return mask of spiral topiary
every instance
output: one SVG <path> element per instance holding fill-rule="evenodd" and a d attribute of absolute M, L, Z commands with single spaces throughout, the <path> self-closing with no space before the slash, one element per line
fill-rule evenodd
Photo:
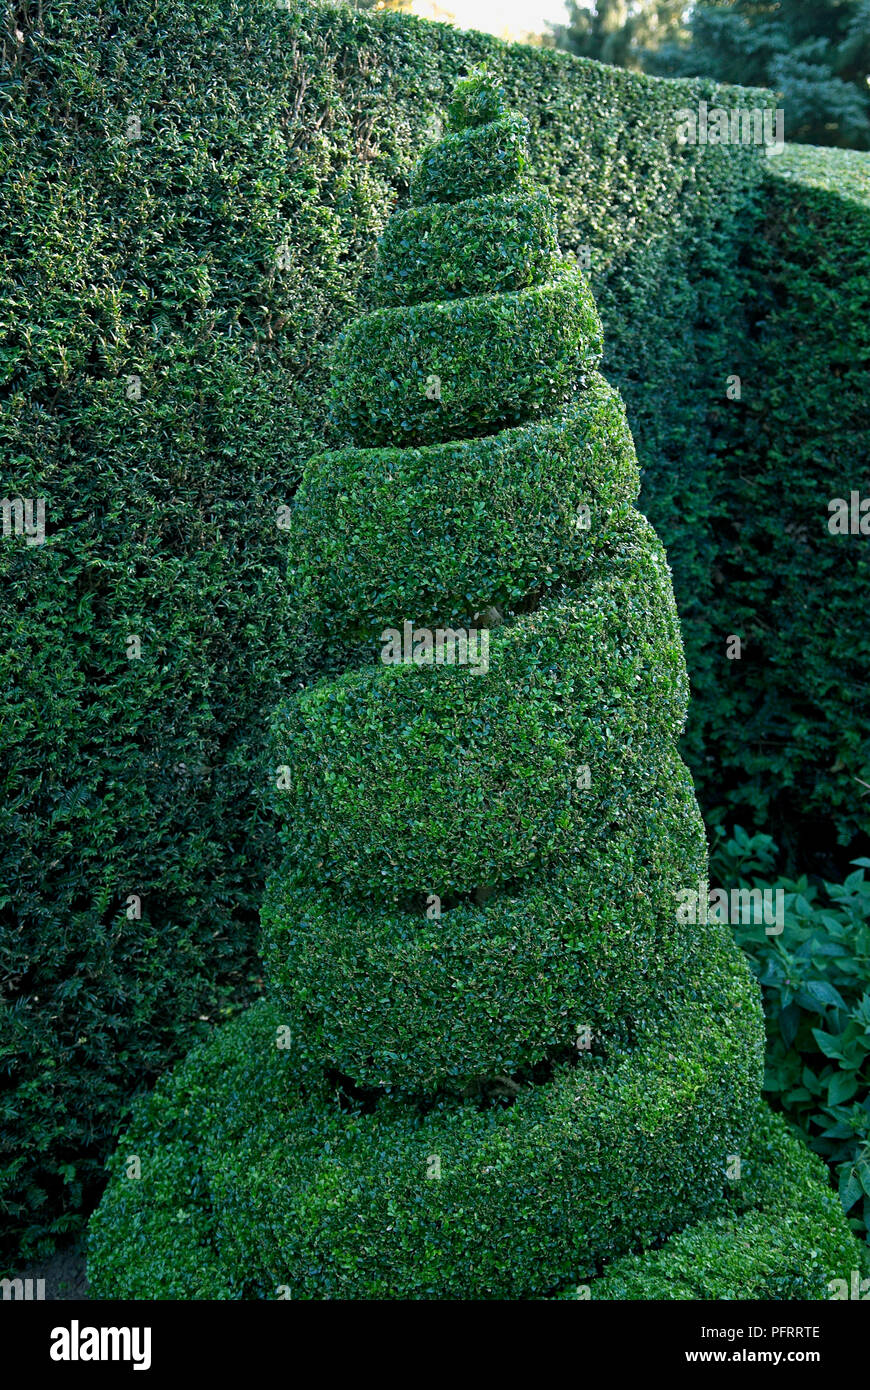
<path fill-rule="evenodd" d="M 676 751 L 689 693 L 669 573 L 658 537 L 635 508 L 640 476 L 622 400 L 599 374 L 602 331 L 587 280 L 559 253 L 548 199 L 528 181 L 527 127 L 488 78 L 476 73 L 456 90 L 446 135 L 426 151 L 413 172 L 411 207 L 394 215 L 382 238 L 374 288 L 381 306 L 354 321 L 335 345 L 332 420 L 346 447 L 310 461 L 295 504 L 290 558 L 303 638 L 319 647 L 324 678 L 288 699 L 274 716 L 275 787 L 287 858 L 272 878 L 262 916 L 269 998 L 196 1052 L 140 1106 L 90 1233 L 90 1280 L 102 1297 L 535 1298 L 555 1296 L 682 1298 L 820 1297 L 857 1259 L 844 1219 L 819 1165 L 760 1104 L 763 1027 L 756 987 L 724 927 L 678 920 L 680 890 L 705 892 L 706 840 L 689 777 Z"/>

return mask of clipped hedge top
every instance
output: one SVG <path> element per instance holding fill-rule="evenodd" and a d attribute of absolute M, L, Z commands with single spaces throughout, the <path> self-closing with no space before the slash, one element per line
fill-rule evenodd
<path fill-rule="evenodd" d="M 550 281 L 515 291 L 371 311 L 354 320 L 337 340 L 331 358 L 330 416 L 339 438 L 360 446 L 420 444 L 487 433 L 560 409 L 575 396 L 582 373 L 596 369 L 602 355 L 603 331 L 588 282 L 573 265 L 561 265 Z"/>
<path fill-rule="evenodd" d="M 420 891 L 465 891 L 530 873 L 582 840 L 582 832 L 629 781 L 628 763 L 650 778 L 660 755 L 681 733 L 688 699 L 687 678 L 668 569 L 660 543 L 646 521 L 635 512 L 608 539 L 577 591 L 556 594 L 537 609 L 474 637 L 477 664 L 378 664 L 320 682 L 280 705 L 273 721 L 273 765 L 290 768 L 274 797 L 288 851 L 315 883 L 327 881 L 366 896 L 402 897 Z M 574 791 L 578 766 L 591 766 L 591 790 Z M 487 665 L 482 660 L 484 639 L 488 644 Z"/>
<path fill-rule="evenodd" d="M 631 434 L 621 397 L 601 376 L 593 374 L 573 405 L 562 414 L 477 439 L 462 439 L 419 448 L 349 449 L 311 459 L 293 504 L 288 576 L 309 627 L 334 657 L 347 643 L 357 643 L 369 660 L 379 659 L 381 630 L 411 616 L 417 624 L 468 620 L 491 604 L 504 612 L 533 591 L 546 593 L 571 574 L 638 497 L 640 478 Z"/>
<path fill-rule="evenodd" d="M 384 307 L 523 288 L 553 276 L 560 258 L 550 200 L 544 190 L 530 186 L 473 198 L 456 203 L 411 207 L 392 215 L 378 243 L 379 258 L 372 284 L 374 301 Z"/>
<path fill-rule="evenodd" d="M 769 176 L 824 190 L 870 207 L 870 152 L 789 144 L 781 154 L 769 161 Z"/>

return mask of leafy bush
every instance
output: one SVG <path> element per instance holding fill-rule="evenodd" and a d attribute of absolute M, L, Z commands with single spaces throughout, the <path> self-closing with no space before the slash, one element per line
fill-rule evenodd
<path fill-rule="evenodd" d="M 855 615 L 867 606 L 870 554 L 866 535 L 830 533 L 830 501 L 867 495 L 868 401 L 870 397 L 870 155 L 834 150 L 791 149 L 769 162 L 762 217 L 744 249 L 747 327 L 732 343 L 730 371 L 742 377 L 742 400 L 720 402 L 711 421 L 718 484 L 708 512 L 718 518 L 717 590 L 704 616 L 703 647 L 722 654 L 727 633 L 743 636 L 741 660 L 711 663 L 689 638 L 689 662 L 693 685 L 689 756 L 708 816 L 717 807 L 725 821 L 769 830 L 786 856 L 785 871 L 794 874 L 804 867 L 829 878 L 843 875 L 849 855 L 867 853 L 870 823 L 860 781 L 870 782 L 870 630 Z M 675 586 L 683 624 L 696 610 L 681 557 L 651 508 L 675 568 Z"/>
<path fill-rule="evenodd" d="M 751 961 L 762 988 L 767 1030 L 765 1089 L 806 1135 L 811 1146 L 827 1160 L 854 1230 L 870 1241 L 870 880 L 865 876 L 870 860 L 861 858 L 845 882 L 816 885 L 803 876 L 797 880 L 769 878 L 776 850 L 770 836 L 749 836 L 738 826 L 733 836 L 720 844 L 713 861 L 720 882 L 783 893 L 784 921 L 782 933 L 770 934 L 756 920 L 738 922 L 735 935 Z"/>
<path fill-rule="evenodd" d="M 619 328 L 631 370 L 645 361 L 654 414 L 686 409 L 698 381 L 659 366 L 654 334 L 682 334 L 707 286 L 695 274 L 697 247 L 717 237 L 723 266 L 735 258 L 732 214 L 761 172 L 757 151 L 686 152 L 661 140 L 677 109 L 702 88 L 661 84 L 413 18 L 270 0 L 131 0 L 120 8 L 51 0 L 7 19 L 0 125 L 0 430 L 4 496 L 46 497 L 46 543 L 3 537 L 0 684 L 4 714 L 2 954 L 0 1188 L 5 1233 L 34 1241 L 77 1222 L 100 1180 L 102 1155 L 127 1098 L 253 990 L 256 909 L 276 847 L 274 821 L 261 810 L 266 720 L 280 692 L 317 674 L 285 598 L 286 533 L 276 524 L 309 458 L 327 447 L 325 347 L 356 306 L 374 245 L 456 80 L 485 58 L 526 110 L 536 165 L 556 194 L 564 246 L 595 245 L 595 276 L 611 278 L 611 342 Z M 634 268 L 654 245 L 668 276 Z M 127 658 L 129 635 L 141 638 L 142 660 Z M 127 917 L 129 896 L 141 897 L 141 919 Z M 511 167 L 500 145 L 495 182 Z M 418 177 L 454 177 L 443 163 Z"/>
<path fill-rule="evenodd" d="M 274 795 L 286 851 L 295 864 L 317 865 L 313 881 L 330 880 L 362 899 L 388 900 L 424 892 L 435 881 L 447 892 L 468 892 L 498 879 L 524 882 L 557 859 L 584 851 L 586 830 L 624 817 L 623 799 L 641 786 L 671 785 L 668 751 L 684 722 L 688 691 L 670 582 L 660 545 L 646 520 L 636 514 L 589 572 L 577 571 L 575 592 L 556 593 L 548 602 L 499 626 L 489 636 L 489 670 L 469 675 L 469 664 L 381 664 L 364 667 L 311 687 L 279 705 L 272 730 L 273 766 L 286 767 Z M 590 767 L 590 789 L 576 791 L 577 768 Z M 402 632 L 402 609 L 390 615 Z"/>
<path fill-rule="evenodd" d="M 419 625 L 460 625 L 491 606 L 503 614 L 515 609 L 532 593 L 554 593 L 568 574 L 605 541 L 638 498 L 640 480 L 633 440 L 621 399 L 601 376 L 593 372 L 582 395 L 561 415 L 486 436 L 418 448 L 345 449 L 311 459 L 294 500 L 289 560 L 297 610 L 313 652 L 308 665 L 345 667 L 380 658 L 382 632 L 395 610 L 412 613 Z M 444 531 L 443 518 L 474 514 L 474 529 Z M 421 548 L 432 559 L 421 568 Z"/>
<path fill-rule="evenodd" d="M 644 503 L 670 554 L 696 693 L 687 754 L 709 805 L 740 803 L 747 768 L 723 674 L 722 633 L 733 630 L 719 566 L 734 548 L 719 499 L 722 381 L 733 366 L 746 282 L 737 260 L 754 227 L 746 201 L 765 173 L 756 148 L 680 148 L 670 140 L 677 110 L 704 99 L 728 106 L 771 99 L 702 82 L 668 84 L 399 15 L 361 15 L 342 7 L 254 0 L 129 0 L 120 8 L 47 0 L 7 19 L 0 132 L 0 432 L 5 497 L 46 497 L 46 544 L 4 536 L 0 550 L 4 740 L 2 864 L 0 1180 L 5 1232 L 32 1245 L 79 1222 L 101 1179 L 102 1154 L 129 1097 L 216 1020 L 256 992 L 255 925 L 266 869 L 277 851 L 275 825 L 261 805 L 266 720 L 280 692 L 316 677 L 324 649 L 308 639 L 284 584 L 287 534 L 277 525 L 309 458 L 328 448 L 326 345 L 356 309 L 370 307 L 372 250 L 394 206 L 406 203 L 415 157 L 458 79 L 484 59 L 527 116 L 508 126 L 518 152 L 526 119 L 535 169 L 553 196 L 562 247 L 586 257 L 607 337 L 605 368 L 627 403 L 643 471 Z M 753 753 L 752 812 L 790 816 L 812 803 L 847 837 L 859 823 L 834 759 L 852 767 L 865 723 L 860 687 L 851 708 L 839 696 L 837 667 L 819 650 L 807 672 L 810 734 L 783 727 L 752 685 L 749 706 L 765 715 Z M 857 361 L 862 329 L 860 224 L 851 221 L 842 257 L 829 235 L 838 201 L 827 193 L 800 252 L 807 259 L 825 247 L 827 295 L 848 276 L 855 316 L 838 295 L 835 335 Z M 796 609 L 794 636 L 811 642 L 833 581 L 840 614 L 867 591 L 862 562 L 832 573 L 796 549 L 793 574 L 810 607 Z M 856 415 L 840 435 L 837 398 L 806 348 L 804 381 L 821 381 L 804 427 L 861 457 L 864 426 Z M 520 292 L 547 266 L 546 227 L 521 256 L 519 236 L 485 263 Z M 415 175 L 461 200 L 469 146 L 458 130 L 452 164 L 436 158 Z M 807 463 L 783 450 L 768 494 L 778 518 Z M 798 177 L 778 185 L 777 237 L 804 203 Z M 471 260 L 445 270 L 442 296 L 466 295 L 476 282 Z M 797 299 L 776 337 L 784 355 L 804 333 Z M 790 426 L 781 382 L 752 397 Z M 492 188 L 520 167 L 496 142 Z M 417 294 L 436 290 L 424 259 L 405 275 Z M 782 546 L 758 551 L 764 574 L 781 572 Z M 443 208 L 430 227 L 446 246 L 452 214 Z M 784 800 L 798 740 L 800 789 Z M 467 448 L 483 472 L 489 455 L 477 439 Z M 127 658 L 129 635 L 142 639 L 142 661 Z M 476 228 L 501 225 L 503 201 Z M 130 896 L 141 897 L 141 919 L 127 916 Z M 751 516 L 738 495 L 729 516 Z M 837 720 L 823 711 L 833 690 Z"/>
<path fill-rule="evenodd" d="M 680 887 L 704 874 L 703 844 L 690 779 L 675 757 L 655 766 L 633 791 L 621 777 L 618 830 L 610 821 L 616 807 L 605 802 L 604 823 L 578 811 L 576 792 L 571 818 L 578 839 L 566 863 L 537 874 L 522 889 L 516 881 L 498 885 L 485 895 L 443 895 L 430 916 L 432 894 L 374 907 L 352 895 L 280 872 L 272 884 L 262 913 L 266 969 L 302 1071 L 319 1073 L 332 1066 L 361 1085 L 426 1095 L 470 1089 L 486 1075 L 527 1075 L 566 1046 L 566 999 L 582 1001 L 581 1013 L 569 1019 L 576 1027 L 587 1026 L 610 1047 L 629 1043 L 631 1032 L 625 1021 L 640 1011 L 655 1011 L 657 999 L 684 970 L 696 942 L 677 922 L 673 906 Z"/>
<path fill-rule="evenodd" d="M 837 1197 L 823 1182 L 820 1162 L 804 1148 L 780 1118 L 759 1104 L 742 1164 L 741 1178 L 730 1190 L 725 1212 L 671 1236 L 655 1251 L 618 1258 L 590 1287 L 591 1299 L 647 1300 L 680 1299 L 718 1300 L 823 1299 L 831 1296 L 831 1276 L 851 1285 L 857 1250 L 844 1231 Z"/>
<path fill-rule="evenodd" d="M 760 1079 L 760 1057 L 746 1045 L 742 1021 L 758 1009 L 744 967 L 723 936 L 693 986 L 671 994 L 672 1012 L 655 1007 L 641 1024 L 637 1045 L 555 1068 L 549 1080 L 525 1086 L 512 1105 L 438 1098 L 429 1108 L 383 1097 L 372 1110 L 342 1110 L 330 1086 L 300 1091 L 292 1053 L 276 1046 L 286 1019 L 275 1005 L 255 1006 L 188 1059 L 139 1113 L 112 1165 L 113 1181 L 89 1228 L 89 1277 L 95 1297 L 190 1298 L 216 1265 L 215 1286 L 206 1297 L 271 1298 L 285 1284 L 296 1298 L 518 1298 L 534 1296 L 595 1273 L 597 1260 L 665 1235 L 722 1202 L 722 1157 L 749 1116 Z M 134 1152 L 142 1161 L 142 1179 L 128 1181 L 122 1159 Z M 441 1178 L 427 1180 L 427 1159 L 441 1160 Z"/>
<path fill-rule="evenodd" d="M 757 989 L 727 929 L 677 914 L 678 886 L 703 875 L 704 828 L 677 745 L 685 716 L 687 681 L 667 563 L 649 522 L 631 511 L 546 595 L 535 591 L 495 628 L 486 670 L 420 660 L 362 666 L 318 680 L 280 704 L 272 726 L 285 859 L 270 879 L 263 918 L 270 974 L 268 999 L 196 1052 L 142 1109 L 113 1166 L 114 1179 L 92 1222 L 89 1268 L 97 1296 L 267 1298 L 522 1298 L 554 1295 L 568 1281 L 596 1277 L 615 1258 L 652 1249 L 699 1223 L 707 1287 L 729 1288 L 739 1275 L 750 1293 L 819 1298 L 856 1258 L 844 1219 L 813 1168 L 759 1112 L 763 1030 Z M 429 519 L 437 540 L 418 563 L 443 593 L 447 533 L 463 547 L 478 521 L 472 509 Z M 478 77 L 460 84 L 451 109 L 504 128 L 503 106 L 481 101 Z M 729 1193 L 728 1157 L 749 1153 L 755 1166 L 745 1198 Z M 785 1159 L 792 1204 L 768 1200 L 770 1152 Z M 294 544 L 294 570 L 322 545 L 303 490 L 304 541 Z M 709 1224 L 731 1214 L 741 1258 L 711 1231 Z M 425 420 L 413 427 L 397 413 L 395 433 L 417 446 L 428 436 Z M 493 421 L 512 387 L 492 367 Z M 588 383 L 579 375 L 567 401 L 552 399 L 570 415 Z M 140 1154 L 143 1177 L 130 1182 L 120 1158 Z M 592 314 L 578 350 L 597 345 L 600 329 Z M 386 617 L 403 627 L 400 585 Z M 757 1253 L 745 1248 L 763 1222 L 768 1239 Z M 524 452 L 508 447 L 505 466 L 524 469 Z M 545 318 L 547 297 L 520 291 Z M 415 250 L 386 241 L 400 260 Z M 448 348 L 454 319 L 442 319 Z"/>
<path fill-rule="evenodd" d="M 377 302 L 387 307 L 485 293 L 492 285 L 501 290 L 520 289 L 547 278 L 556 268 L 558 255 L 550 201 L 541 189 L 509 193 L 495 200 L 491 195 L 452 204 L 434 204 L 410 207 L 390 218 L 380 240 L 380 257 L 371 283 Z"/>
<path fill-rule="evenodd" d="M 572 266 L 564 265 L 550 279 L 513 292 L 375 310 L 354 320 L 338 339 L 332 355 L 331 419 L 337 439 L 357 446 L 419 444 L 480 435 L 555 412 L 572 401 L 579 377 L 598 368 L 602 347 L 601 325 L 588 285 Z M 427 392 L 427 383 L 437 382 L 437 392 Z M 406 249 L 393 242 L 393 250 L 401 255 Z"/>
<path fill-rule="evenodd" d="M 519 178 L 529 163 L 527 139 L 531 128 L 525 116 L 513 113 L 483 124 L 448 130 L 444 138 L 429 148 L 423 158 L 417 161 L 411 177 L 410 192 L 415 204 L 449 204 L 518 187 Z"/>

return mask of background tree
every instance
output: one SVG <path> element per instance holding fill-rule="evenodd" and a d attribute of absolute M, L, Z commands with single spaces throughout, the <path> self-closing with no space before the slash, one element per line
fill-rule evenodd
<path fill-rule="evenodd" d="M 590 5 L 568 0 L 569 23 L 552 27 L 555 46 L 610 64 L 666 76 L 705 76 L 736 85 L 769 87 L 778 93 L 784 109 L 787 139 L 796 142 L 870 149 L 870 0 L 700 0 L 690 7 L 679 0 L 600 0 Z"/>
<path fill-rule="evenodd" d="M 412 10 L 413 0 L 351 0 L 354 8 L 373 11 L 386 10 L 408 13 Z"/>
<path fill-rule="evenodd" d="M 682 34 L 685 38 L 684 20 L 688 7 L 685 0 L 599 0 L 591 5 L 581 5 L 575 0 L 568 0 L 569 21 L 567 25 L 552 26 L 555 45 L 575 54 L 633 70 L 643 70 L 652 53 L 664 45 L 676 43 Z"/>
<path fill-rule="evenodd" d="M 713 76 L 724 82 L 771 87 L 778 93 L 784 109 L 787 139 L 797 142 L 870 149 L 870 0 L 732 0 L 706 0 L 695 5 L 690 17 L 690 38 L 687 46 L 668 45 L 652 57 L 648 71 L 689 76 Z"/>

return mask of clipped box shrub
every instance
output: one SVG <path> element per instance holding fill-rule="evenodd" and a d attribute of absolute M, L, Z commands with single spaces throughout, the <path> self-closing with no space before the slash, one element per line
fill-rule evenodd
<path fill-rule="evenodd" d="M 639 514 L 590 574 L 577 574 L 577 593 L 561 594 L 489 632 L 486 668 L 480 635 L 471 639 L 466 664 L 450 650 L 423 662 L 365 667 L 311 687 L 279 707 L 272 730 L 273 763 L 282 768 L 275 797 L 287 856 L 354 894 L 384 898 L 425 891 L 434 881 L 450 892 L 467 892 L 501 878 L 524 880 L 558 858 L 582 851 L 587 835 L 620 804 L 622 789 L 653 780 L 684 720 L 688 689 L 667 567 L 659 543 Z M 580 767 L 589 768 L 589 790 L 575 790 Z M 396 611 L 394 632 L 403 633 L 403 616 Z"/>
<path fill-rule="evenodd" d="M 529 123 L 526 117 L 517 113 L 449 130 L 443 139 L 432 144 L 416 162 L 411 177 L 411 195 L 414 204 L 450 204 L 515 188 L 521 175 L 528 166 L 528 145 Z"/>
<path fill-rule="evenodd" d="M 113 1167 L 113 1180 L 91 1224 L 89 1270 L 98 1297 L 439 1299 L 546 1298 L 587 1279 L 614 1298 L 637 1284 L 619 1260 L 640 1258 L 654 1288 L 683 1292 L 681 1251 L 693 1249 L 702 1286 L 820 1298 L 858 1252 L 823 1180 L 764 1118 L 757 1101 L 762 1081 L 763 1028 L 757 987 L 727 928 L 676 912 L 685 888 L 706 898 L 704 831 L 676 745 L 685 717 L 686 677 L 667 566 L 650 524 L 632 512 L 548 595 L 494 627 L 487 671 L 411 659 L 326 676 L 281 705 L 273 722 L 286 858 L 270 879 L 263 916 L 270 970 L 269 996 L 200 1049 L 143 1105 Z M 459 129 L 505 127 L 506 103 L 494 80 L 476 74 L 459 85 L 450 110 Z M 785 1161 L 778 1178 L 798 1199 L 799 1216 L 770 1193 L 770 1168 Z M 753 1185 L 745 1196 L 728 1165 L 743 1153 L 753 1157 Z M 142 1179 L 127 1181 L 119 1160 L 131 1143 L 144 1158 Z M 569 789 L 582 746 L 594 748 L 577 799 Z M 476 517 L 447 515 L 444 527 L 473 528 Z M 754 1257 L 747 1244 L 761 1227 L 769 1237 Z M 420 557 L 437 570 L 442 546 Z"/>
<path fill-rule="evenodd" d="M 311 459 L 295 497 L 289 541 L 289 569 L 299 618 L 316 647 L 318 668 L 380 659 L 382 631 L 401 613 L 413 613 L 420 625 L 462 624 L 490 606 L 506 613 L 530 597 L 554 591 L 594 548 L 606 545 L 610 533 L 636 500 L 641 483 L 633 441 L 621 399 L 599 374 L 592 374 L 573 404 L 558 416 L 474 439 L 463 439 L 417 448 L 348 449 Z M 421 551 L 432 559 L 420 566 Z"/>
<path fill-rule="evenodd" d="M 763 223 L 752 212 L 767 164 L 756 147 L 677 146 L 675 113 L 699 102 L 757 107 L 775 98 L 703 81 L 672 83 L 391 13 L 273 0 L 130 0 L 114 10 L 57 0 L 16 12 L 20 41 L 6 43 L 0 121 L 0 421 L 4 498 L 46 498 L 46 543 L 5 535 L 0 546 L 0 687 L 4 709 L 0 1049 L 7 1082 L 0 1103 L 0 1198 L 10 1253 L 79 1227 L 102 1182 L 102 1159 L 132 1094 L 257 988 L 256 909 L 277 850 L 275 821 L 261 807 L 264 729 L 280 692 L 357 659 L 316 641 L 284 580 L 289 533 L 283 523 L 306 460 L 328 449 L 326 345 L 355 312 L 372 307 L 374 247 L 396 207 L 406 210 L 415 163 L 457 80 L 483 59 L 526 115 L 531 164 L 551 196 L 562 247 L 587 264 L 606 335 L 605 371 L 625 400 L 643 474 L 643 503 L 670 555 L 694 692 L 685 750 L 708 811 L 724 804 L 770 820 L 792 859 L 853 836 L 866 824 L 858 787 L 867 719 L 856 613 L 867 588 L 861 548 L 794 544 L 787 582 L 801 596 L 785 625 L 776 589 L 785 573 L 781 536 L 753 546 L 746 586 L 735 574 L 736 532 L 764 516 L 813 535 L 818 499 L 805 500 L 805 479 L 836 461 L 819 494 L 846 485 L 867 447 L 861 400 L 866 247 L 860 158 L 840 152 L 823 177 L 803 167 L 765 187 Z M 428 176 L 443 181 L 429 227 L 446 228 L 458 202 L 474 199 L 496 226 L 498 199 L 523 200 L 516 174 L 525 122 L 517 119 L 491 147 L 490 193 L 482 193 L 460 140 L 452 169 L 432 146 Z M 741 266 L 744 247 L 764 270 L 765 244 L 782 272 L 776 298 L 789 304 L 764 320 L 775 371 L 755 370 L 739 461 L 726 426 L 738 413 L 722 394 L 754 331 L 760 280 Z M 471 259 L 445 267 L 405 264 L 407 284 L 445 298 L 474 286 Z M 722 652 L 736 612 L 751 619 L 746 691 L 738 702 Z M 489 263 L 493 276 L 544 272 L 540 236 L 522 248 L 518 233 Z M 826 645 L 828 603 L 847 644 Z M 734 740 L 733 724 L 749 710 L 752 737 Z M 761 441 L 767 461 L 756 478 L 749 450 Z M 142 662 L 127 658 L 129 635 L 142 638 Z M 129 896 L 141 897 L 141 919 L 127 917 Z"/>
<path fill-rule="evenodd" d="M 20 1258 L 80 1224 L 102 1182 L 102 1159 L 132 1094 L 257 988 L 256 910 L 276 847 L 275 821 L 262 810 L 264 728 L 281 690 L 315 678 L 323 654 L 293 610 L 294 585 L 284 586 L 288 533 L 282 522 L 307 459 L 328 448 L 326 345 L 370 295 L 364 277 L 392 208 L 406 202 L 413 165 L 457 79 L 485 58 L 527 115 L 535 169 L 553 194 L 564 248 L 592 247 L 592 274 L 608 326 L 609 374 L 625 391 L 646 473 L 671 479 L 694 528 L 675 556 L 695 558 L 706 488 L 680 471 L 699 456 L 709 392 L 709 346 L 687 353 L 686 334 L 716 285 L 723 326 L 736 293 L 734 215 L 762 174 L 758 152 L 679 149 L 665 138 L 679 108 L 712 93 L 708 83 L 669 84 L 400 15 L 269 0 L 131 0 L 114 10 L 55 0 L 20 13 L 4 54 L 4 103 L 0 118 L 0 429 L 5 498 L 46 498 L 46 543 L 2 537 L 0 685 L 6 718 L 3 774 L 0 1051 L 7 1081 L 0 1104 L 0 1192 L 10 1255 L 23 1239 Z M 703 554 L 682 592 L 706 595 Z M 141 638 L 142 661 L 127 658 L 129 635 Z M 141 919 L 127 917 L 129 897 L 140 897 Z M 726 105 L 745 98 L 719 88 Z"/>
<path fill-rule="evenodd" d="M 405 305 L 484 293 L 493 288 L 504 290 L 520 289 L 545 278 L 557 267 L 558 253 L 551 205 L 543 190 L 532 189 L 482 196 L 452 205 L 430 204 L 397 212 L 387 223 L 379 243 L 379 257 L 374 278 L 374 291 L 382 306 Z"/>
<path fill-rule="evenodd" d="M 337 436 L 359 446 L 417 444 L 483 434 L 551 412 L 571 402 L 578 376 L 597 367 L 602 351 L 601 325 L 587 283 L 573 267 L 565 265 L 551 280 L 497 296 L 482 295 L 404 308 L 376 309 L 353 321 L 337 341 L 332 357 L 331 418 Z"/>
<path fill-rule="evenodd" d="M 357 896 L 295 880 L 283 869 L 277 872 L 264 905 L 262 920 L 265 965 L 300 1067 L 310 1076 L 333 1068 L 364 1086 L 414 1094 L 471 1093 L 486 1076 L 530 1075 L 588 1026 L 599 1040 L 629 1042 L 632 1011 L 649 1007 L 698 946 L 697 934 L 677 924 L 674 906 L 679 888 L 704 877 L 706 870 L 702 831 L 687 769 L 672 755 L 618 811 L 611 805 L 596 832 L 565 857 L 568 861 L 525 885 L 500 885 L 480 903 L 473 896 L 423 895 L 403 907 L 373 906 Z"/>
<path fill-rule="evenodd" d="M 593 1281 L 588 1292 L 592 1300 L 795 1300 L 832 1298 L 836 1282 L 852 1287 L 856 1249 L 844 1232 L 838 1199 L 825 1183 L 823 1166 L 788 1129 L 782 1118 L 758 1103 L 754 1109 L 752 1136 L 742 1166 L 740 1182 L 734 1184 L 724 1213 L 710 1220 L 700 1222 L 665 1240 L 660 1249 L 642 1256 L 630 1255 L 615 1260 L 604 1276 Z"/>

